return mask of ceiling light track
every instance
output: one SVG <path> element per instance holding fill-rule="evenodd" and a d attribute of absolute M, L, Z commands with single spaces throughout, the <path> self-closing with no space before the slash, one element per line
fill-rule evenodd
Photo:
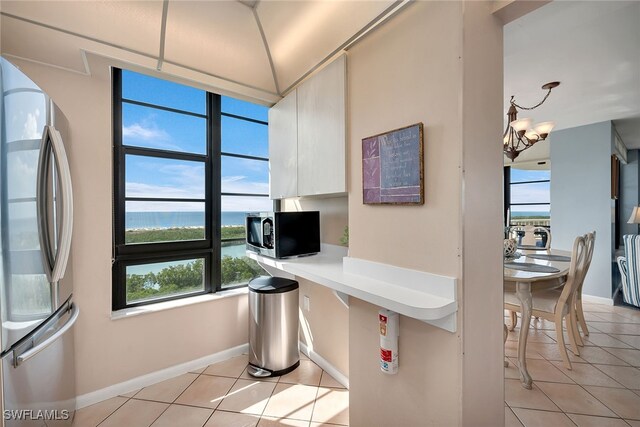
<path fill-rule="evenodd" d="M 165 47 L 166 35 L 166 29 L 167 19 L 169 0 L 163 0 L 163 7 L 161 23 L 160 41 L 158 58 L 158 62 L 156 68 L 158 71 L 162 71 L 162 67 L 164 60 Z"/>
<path fill-rule="evenodd" d="M 256 2 L 252 8 L 252 12 L 262 39 L 271 70 L 274 83 L 276 91 L 278 95 L 282 96 L 279 85 L 276 71 L 275 67 L 270 50 L 270 48 L 265 34 L 258 14 L 257 9 L 258 2 Z"/>
<path fill-rule="evenodd" d="M 370 31 L 386 22 L 414 0 L 397 0 L 390 6 L 367 24 L 345 42 L 309 70 L 282 92 L 282 95 L 286 95 L 309 76 L 338 54 L 338 53 L 351 47 L 361 38 Z"/>

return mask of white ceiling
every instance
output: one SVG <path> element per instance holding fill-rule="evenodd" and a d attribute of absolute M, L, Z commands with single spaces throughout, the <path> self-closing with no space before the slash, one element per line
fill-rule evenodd
<path fill-rule="evenodd" d="M 88 74 L 86 52 L 111 57 L 152 70 L 158 68 L 167 76 L 265 103 L 272 104 L 300 81 L 364 32 L 381 22 L 386 13 L 403 6 L 407 2 L 389 0 L 351 1 L 9 1 L 1 0 L 0 5 L 2 16 L 0 47 L 1 53 Z M 528 106 L 537 103 L 545 93 L 539 88 L 546 82 L 557 80 L 562 82 L 542 107 L 526 114 L 536 121 L 555 120 L 558 130 L 612 119 L 622 139 L 629 148 L 640 148 L 640 2 L 554 1 L 506 25 L 504 33 L 505 113 L 510 95 L 515 95 L 518 104 Z M 549 141 L 522 153 L 518 160 L 548 158 Z"/>
<path fill-rule="evenodd" d="M 406 1 L 381 0 L 361 1 L 134 1 L 2 1 L 0 5 L 2 16 L 0 51 L 5 55 L 44 63 L 88 74 L 85 53 L 99 54 L 146 67 L 152 66 L 169 76 L 210 84 L 268 104 L 275 102 L 300 81 L 361 35 L 383 20 L 387 14 L 404 6 Z"/>
<path fill-rule="evenodd" d="M 556 122 L 556 130 L 612 120 L 627 148 L 640 148 L 640 1 L 554 1 L 506 25 L 504 29 L 505 115 L 510 96 L 515 95 L 517 104 L 531 106 L 539 102 L 545 93 L 540 86 L 551 81 L 560 81 L 561 85 L 553 91 L 545 104 L 534 111 L 519 114 L 519 118 L 529 116 L 537 122 L 552 120 Z M 548 158 L 549 142 L 542 142 L 539 147 L 524 152 L 518 160 L 532 158 Z M 553 132 L 549 138 L 552 144 Z"/>

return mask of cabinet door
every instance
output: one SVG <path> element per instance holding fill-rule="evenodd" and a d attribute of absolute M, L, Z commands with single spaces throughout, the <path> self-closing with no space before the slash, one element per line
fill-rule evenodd
<path fill-rule="evenodd" d="M 269 110 L 269 121 L 270 195 L 271 200 L 298 196 L 297 178 L 297 111 L 296 90 L 294 90 Z"/>
<path fill-rule="evenodd" d="M 298 192 L 300 196 L 337 193 L 346 192 L 345 113 L 346 89 L 346 56 L 343 55 L 298 87 Z"/>

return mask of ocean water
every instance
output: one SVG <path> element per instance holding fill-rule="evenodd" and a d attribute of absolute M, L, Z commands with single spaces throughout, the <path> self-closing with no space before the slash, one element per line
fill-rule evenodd
<path fill-rule="evenodd" d="M 125 218 L 125 226 L 126 230 L 135 229 L 163 228 L 180 227 L 200 227 L 204 226 L 204 212 L 127 212 Z M 240 225 L 244 225 L 246 212 L 227 211 L 221 213 L 221 226 Z"/>
<path fill-rule="evenodd" d="M 184 261 L 176 261 L 139 265 L 134 265 L 126 267 L 126 274 L 133 274 L 144 275 L 151 272 L 156 273 L 160 272 L 164 268 L 174 265 L 186 264 L 192 261 L 189 260 Z M 228 256 L 239 258 L 246 256 L 246 246 L 244 242 L 237 245 L 227 246 L 221 248 L 221 257 Z"/>
<path fill-rule="evenodd" d="M 535 216 L 550 217 L 550 212 L 548 211 L 522 211 L 516 212 L 512 211 L 511 213 L 511 217 L 513 218 L 520 217 L 528 217 Z"/>

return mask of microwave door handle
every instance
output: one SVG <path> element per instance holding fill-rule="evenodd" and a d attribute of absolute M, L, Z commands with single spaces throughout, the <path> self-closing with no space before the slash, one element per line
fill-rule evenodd
<path fill-rule="evenodd" d="M 43 268 L 49 282 L 52 282 L 54 258 L 50 239 L 49 216 L 47 195 L 48 189 L 48 171 L 51 155 L 51 144 L 47 127 L 45 127 L 42 138 L 38 160 L 36 184 L 36 200 L 38 233 L 42 259 Z"/>
<path fill-rule="evenodd" d="M 55 283 L 63 278 L 70 253 L 73 223 L 73 201 L 71 177 L 70 170 L 66 153 L 62 139 L 59 131 L 52 126 L 47 126 L 51 136 L 52 147 L 56 166 L 60 183 L 60 190 L 59 199 L 62 204 L 61 225 L 61 230 L 53 266 L 51 282 Z"/>

